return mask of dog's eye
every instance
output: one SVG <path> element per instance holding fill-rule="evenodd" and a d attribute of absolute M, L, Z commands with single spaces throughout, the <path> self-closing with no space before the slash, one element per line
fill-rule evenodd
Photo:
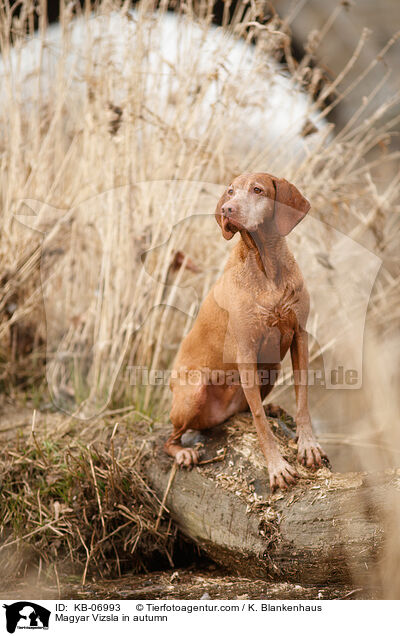
<path fill-rule="evenodd" d="M 261 188 L 257 187 L 253 187 L 255 188 L 253 189 L 255 193 L 260 194 L 262 192 Z"/>
<path fill-rule="evenodd" d="M 227 192 L 230 196 L 231 195 L 233 194 L 233 188 L 229 188 Z"/>

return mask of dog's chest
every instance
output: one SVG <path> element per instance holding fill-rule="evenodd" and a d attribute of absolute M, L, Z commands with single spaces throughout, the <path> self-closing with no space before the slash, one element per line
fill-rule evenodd
<path fill-rule="evenodd" d="M 255 313 L 262 326 L 267 330 L 274 329 L 278 329 L 283 335 L 287 332 L 293 333 L 298 323 L 297 311 L 299 300 L 297 290 L 286 288 L 284 291 L 274 290 L 261 295 L 256 299 Z"/>
<path fill-rule="evenodd" d="M 256 305 L 256 313 L 258 325 L 259 340 L 258 353 L 258 359 L 260 363 L 275 364 L 280 362 L 286 354 L 292 342 L 294 333 L 298 323 L 295 309 L 296 305 L 293 297 L 286 294 L 275 297 L 268 296 L 268 301 L 260 302 L 259 298 Z"/>

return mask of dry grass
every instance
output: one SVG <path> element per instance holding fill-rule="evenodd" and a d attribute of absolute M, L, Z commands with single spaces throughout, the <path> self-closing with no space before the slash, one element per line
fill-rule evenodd
<path fill-rule="evenodd" d="M 3 439 L 3 447 L 0 460 L 0 476 L 2 487 L 0 506 L 1 525 L 0 572 L 4 586 L 17 579 L 47 577 L 53 581 L 60 577 L 63 581 L 68 574 L 80 574 L 83 584 L 91 577 L 109 578 L 131 570 L 141 571 L 158 559 L 160 563 L 172 564 L 171 552 L 177 532 L 171 522 L 158 520 L 161 502 L 140 476 L 140 465 L 146 453 L 143 446 L 132 433 L 138 425 L 141 430 L 148 430 L 148 424 L 133 417 L 131 412 L 119 413 L 119 420 L 114 417 L 98 421 L 76 435 L 74 420 L 57 415 L 38 416 L 34 410 L 32 422 L 24 422 L 19 435 L 6 441 L 4 426 L 0 433 Z"/>
<path fill-rule="evenodd" d="M 99 1 L 97 20 L 84 11 L 76 41 L 72 14 L 61 11 L 61 44 L 49 41 L 42 10 L 37 47 L 28 73 L 22 63 L 33 7 L 31 0 L 23 0 L 21 18 L 15 20 L 6 5 L 0 9 L 0 39 L 2 52 L 0 150 L 1 233 L 0 238 L 0 383 L 11 396 L 18 384 L 39 404 L 47 400 L 43 370 L 54 404 L 85 419 L 113 405 L 134 404 L 143 414 L 166 413 L 169 399 L 167 387 L 131 386 L 126 365 L 144 365 L 152 369 L 168 368 L 182 338 L 192 322 L 197 300 L 203 297 L 223 267 L 228 251 L 211 217 L 220 188 L 239 172 L 263 170 L 292 179 L 312 202 L 312 219 L 294 234 L 290 244 L 299 260 L 315 305 L 310 320 L 313 361 L 321 365 L 321 348 L 344 364 L 352 364 L 365 346 L 363 391 L 313 392 L 313 413 L 325 415 L 325 432 L 340 423 L 357 422 L 357 433 L 393 442 L 393 423 L 397 418 L 399 283 L 399 185 L 398 154 L 391 141 L 400 118 L 397 96 L 385 104 L 379 101 L 379 86 L 357 107 L 351 120 L 338 132 L 323 119 L 352 91 L 340 89 L 365 40 L 355 43 L 355 54 L 338 78 L 327 80 L 315 63 L 319 43 L 332 21 L 310 36 L 304 59 L 299 63 L 290 56 L 290 37 L 278 15 L 264 21 L 262 4 L 239 2 L 232 20 L 225 15 L 223 32 L 210 32 L 212 2 L 178 4 L 186 35 L 170 59 L 165 60 L 165 8 L 143 0 L 132 15 L 123 3 Z M 51 485 L 39 519 L 33 505 L 36 487 L 54 470 L 64 483 L 66 502 L 75 493 L 89 518 L 97 499 L 96 483 L 104 481 L 93 539 L 89 525 L 80 537 L 68 512 L 60 541 L 72 541 L 70 555 L 84 567 L 88 552 L 93 566 L 106 548 L 94 545 L 122 522 L 121 512 L 109 507 L 108 493 L 132 511 L 131 502 L 156 504 L 135 478 L 133 495 L 123 490 L 133 465 L 112 459 L 108 446 L 86 449 L 76 446 L 71 455 L 56 444 L 39 449 L 32 441 L 26 450 L 6 456 L 8 497 L 26 502 L 26 518 L 17 511 L 7 527 L 20 536 L 17 520 L 32 527 L 55 520 L 52 505 L 57 481 Z M 138 517 L 121 531 L 122 544 L 128 552 L 138 536 Z M 196 265 L 194 270 L 172 267 L 178 250 Z M 375 284 L 370 262 L 367 249 L 382 263 Z M 395 539 L 390 547 L 393 563 L 398 563 L 399 547 Z M 288 107 L 265 97 L 276 89 Z M 39 555 L 44 560 L 46 543 L 39 532 Z M 45 232 L 45 237 L 16 221 L 16 213 L 25 224 Z M 279 389 L 282 402 L 289 401 L 287 389 Z M 360 340 L 367 311 L 366 341 Z M 116 51 L 115 24 L 122 34 Z M 385 48 L 373 64 L 384 64 Z M 376 104 L 375 114 L 364 116 L 371 104 Z M 341 232 L 347 239 L 340 250 Z M 156 539 L 146 525 L 145 535 Z M 273 117 L 282 110 L 285 120 Z"/>
<path fill-rule="evenodd" d="M 192 309 L 189 284 L 202 298 L 223 266 L 228 250 L 210 219 L 220 189 L 234 174 L 253 169 L 267 170 L 295 181 L 313 203 L 313 217 L 325 222 L 313 228 L 312 236 L 300 230 L 292 240 L 295 252 L 305 255 L 302 264 L 314 298 L 332 282 L 318 259 L 329 259 L 336 240 L 326 222 L 376 253 L 387 267 L 381 273 L 370 304 L 377 329 L 392 327 L 387 305 L 393 306 L 397 299 L 398 262 L 393 237 L 398 228 L 396 193 L 399 176 L 372 181 L 368 159 L 377 148 L 376 163 L 388 166 L 395 158 L 388 147 L 391 127 L 398 118 L 392 104 L 382 104 L 373 116 L 363 120 L 363 103 L 348 126 L 335 135 L 323 120 L 327 98 L 340 101 L 340 78 L 321 87 L 321 73 L 311 65 L 320 35 L 310 41 L 305 59 L 298 65 L 289 57 L 288 36 L 276 15 L 263 25 L 261 4 L 239 4 L 235 16 L 222 33 L 210 33 L 211 4 L 191 7 L 181 4 L 181 30 L 186 29 L 176 52 L 164 44 L 169 23 L 162 10 L 154 15 L 151 3 L 143 2 L 132 17 L 123 6 L 107 2 L 99 5 L 97 19 L 81 16 L 77 33 L 67 12 L 62 12 L 62 42 L 47 37 L 43 20 L 27 72 L 24 12 L 17 22 L 3 9 L 1 24 L 3 63 L 1 160 L 0 171 L 2 222 L 0 265 L 2 274 L 1 375 L 6 386 L 35 372 L 31 363 L 46 356 L 48 385 L 57 406 L 87 417 L 99 412 L 113 397 L 120 403 L 132 400 L 143 408 L 167 408 L 168 390 L 130 386 L 125 364 L 145 365 L 151 368 L 167 368 L 191 319 L 172 307 Z M 320 346 L 331 344 L 330 307 L 319 306 L 312 317 Z M 198 264 L 198 272 L 171 271 L 171 264 L 178 249 Z M 45 238 L 15 221 L 14 215 L 32 214 L 32 207 L 37 217 L 19 217 L 25 223 L 46 233 Z M 292 76 L 278 69 L 274 60 L 285 53 Z M 300 132 L 309 120 L 318 126 L 319 132 L 302 137 Z M 315 102 L 298 92 L 306 85 Z M 276 114 L 290 103 L 283 122 Z M 254 49 L 246 48 L 239 36 L 254 43 Z M 142 266 L 143 256 L 161 245 L 152 255 Z M 11 52 L 8 45 L 10 31 L 16 46 Z M 392 109 L 393 122 L 382 118 Z M 115 30 L 122 32 L 117 48 Z M 276 101 L 264 103 L 270 92 Z M 26 17 L 31 5 L 25 1 Z"/>

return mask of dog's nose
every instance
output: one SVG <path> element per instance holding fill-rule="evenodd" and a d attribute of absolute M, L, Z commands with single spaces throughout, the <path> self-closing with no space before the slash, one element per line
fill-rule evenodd
<path fill-rule="evenodd" d="M 222 212 L 224 216 L 229 217 L 235 213 L 236 212 L 237 212 L 236 208 L 230 204 L 224 204 L 222 207 Z"/>

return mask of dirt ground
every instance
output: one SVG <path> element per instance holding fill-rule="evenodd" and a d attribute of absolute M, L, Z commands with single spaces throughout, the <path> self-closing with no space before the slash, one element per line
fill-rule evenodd
<path fill-rule="evenodd" d="M 285 583 L 274 583 L 233 576 L 212 563 L 207 566 L 163 571 L 157 571 L 144 574 L 131 575 L 127 574 L 116 579 L 105 581 L 92 581 L 83 587 L 77 577 L 71 577 L 60 583 L 60 589 L 55 585 L 38 587 L 33 581 L 26 580 L 0 591 L 0 597 L 5 600 L 26 598 L 39 599 L 103 599 L 138 600 L 153 599 L 198 600 L 204 599 L 227 600 L 255 599 L 285 600 L 372 599 L 377 598 L 376 591 L 347 586 L 338 588 L 326 587 L 322 588 Z"/>

